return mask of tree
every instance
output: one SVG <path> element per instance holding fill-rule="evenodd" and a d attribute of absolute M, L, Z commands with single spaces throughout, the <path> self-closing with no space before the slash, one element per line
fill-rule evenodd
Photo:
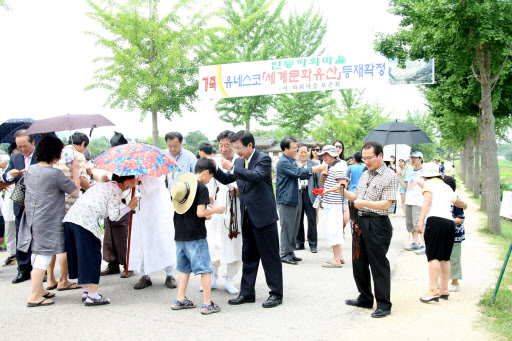
<path fill-rule="evenodd" d="M 195 155 L 198 151 L 198 148 L 201 143 L 209 143 L 209 140 L 202 132 L 198 131 L 194 131 L 189 133 L 184 137 L 183 146 L 184 148 L 194 153 Z"/>
<path fill-rule="evenodd" d="M 157 147 L 163 150 L 165 150 L 168 148 L 167 143 L 164 136 L 158 136 L 158 143 Z M 153 137 L 151 136 L 150 136 L 145 139 L 140 142 L 142 142 L 147 144 L 154 145 Z"/>
<path fill-rule="evenodd" d="M 91 160 L 95 159 L 98 156 L 102 153 L 107 150 L 111 147 L 109 140 L 104 136 L 101 136 L 90 140 L 90 142 L 87 148 L 91 153 Z"/>
<path fill-rule="evenodd" d="M 328 26 L 319 11 L 313 13 L 313 5 L 305 13 L 301 15 L 295 10 L 289 17 L 287 22 L 284 26 L 283 35 L 283 54 L 288 57 L 296 57 L 296 58 L 320 55 L 326 50 L 322 47 L 324 37 Z M 309 131 L 312 122 L 316 116 L 322 115 L 327 104 L 325 100 L 328 96 L 328 93 L 321 91 L 314 91 L 310 92 L 294 93 L 289 94 L 277 95 L 274 106 L 278 113 L 275 122 L 279 127 L 290 128 L 298 135 L 298 142 L 302 141 L 304 132 Z"/>
<path fill-rule="evenodd" d="M 125 106 L 131 111 L 135 109 L 141 109 L 141 121 L 151 112 L 153 144 L 158 145 L 158 112 L 169 120 L 175 115 L 181 115 L 182 109 L 195 110 L 192 104 L 196 97 L 198 83 L 195 78 L 199 61 L 194 51 L 213 30 L 206 28 L 207 20 L 215 14 L 204 15 L 190 6 L 187 0 L 179 0 L 167 15 L 160 19 L 157 9 L 159 0 L 128 0 L 124 6 L 112 0 L 102 0 L 102 6 L 87 0 L 93 10 L 88 16 L 101 24 L 109 35 L 103 36 L 97 33 L 87 32 L 97 38 L 97 43 L 111 52 L 109 56 L 95 59 L 95 62 L 103 62 L 107 65 L 95 71 L 95 83 L 87 87 L 86 91 L 97 87 L 111 91 L 106 103 L 112 108 Z M 190 18 L 184 15 L 190 12 L 195 12 Z M 144 15 L 145 10 L 148 14 Z"/>
<path fill-rule="evenodd" d="M 212 53 L 212 64 L 234 63 L 267 60 L 281 57 L 281 38 L 282 26 L 279 19 L 286 0 L 277 0 L 277 5 L 273 6 L 274 0 L 225 0 L 222 7 L 223 13 L 220 17 L 224 20 L 228 27 L 223 33 L 215 37 L 210 37 L 207 47 Z M 273 95 L 236 98 L 219 99 L 214 108 L 221 113 L 221 119 L 235 126 L 245 125 L 245 130 L 250 131 L 250 123 L 253 118 L 262 125 L 267 126 L 273 124 L 268 120 L 267 113 L 273 101 Z"/>
<path fill-rule="evenodd" d="M 425 160 L 431 160 L 437 156 L 436 153 L 438 145 L 438 134 L 436 124 L 431 115 L 427 112 L 422 113 L 418 111 L 412 113 L 408 110 L 405 122 L 415 125 L 419 128 L 431 139 L 433 143 L 428 143 L 415 145 L 411 146 L 411 153 L 414 151 L 418 151 L 422 152 Z"/>
<path fill-rule="evenodd" d="M 10 9 L 6 1 L 7 0 L 0 0 L 0 8 L 3 7 L 8 10 Z"/>
<path fill-rule="evenodd" d="M 493 111 L 511 100 L 504 96 L 504 92 L 511 92 L 509 88 L 503 87 L 504 78 L 512 69 L 506 62 L 510 51 L 512 38 L 512 3 L 498 0 L 463 1 L 447 0 L 390 0 L 391 12 L 402 17 L 399 31 L 390 35 L 379 34 L 374 48 L 389 58 L 398 58 L 400 64 L 404 65 L 406 59 L 430 59 L 435 58 L 443 61 L 445 70 L 452 72 L 445 81 L 451 81 L 453 77 L 460 77 L 464 69 L 465 75 L 473 74 L 480 86 L 480 98 L 476 104 L 480 111 L 480 124 L 483 137 L 481 147 L 482 165 L 486 170 L 482 177 L 482 201 L 486 202 L 488 217 L 488 227 L 494 234 L 501 234 L 499 172 L 496 141 L 496 118 Z"/>

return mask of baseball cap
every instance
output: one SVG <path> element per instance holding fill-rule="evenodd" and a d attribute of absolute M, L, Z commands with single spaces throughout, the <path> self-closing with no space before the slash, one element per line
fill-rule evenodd
<path fill-rule="evenodd" d="M 416 151 L 412 153 L 411 156 L 414 157 L 422 158 L 423 160 L 423 155 L 420 151 Z"/>

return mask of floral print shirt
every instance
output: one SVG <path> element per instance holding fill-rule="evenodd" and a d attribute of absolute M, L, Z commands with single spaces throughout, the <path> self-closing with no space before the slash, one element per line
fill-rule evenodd
<path fill-rule="evenodd" d="M 63 222 L 70 222 L 80 226 L 91 232 L 100 240 L 100 224 L 105 218 L 109 217 L 111 221 L 117 221 L 121 219 L 126 212 L 121 208 L 122 192 L 116 182 L 98 183 L 86 191 L 71 207 L 64 218 Z"/>

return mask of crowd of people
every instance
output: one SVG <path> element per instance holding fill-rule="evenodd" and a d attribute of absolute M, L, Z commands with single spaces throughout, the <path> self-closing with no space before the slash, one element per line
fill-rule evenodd
<path fill-rule="evenodd" d="M 401 198 L 407 232 L 412 233 L 413 243 L 405 248 L 427 256 L 431 288 L 419 299 L 424 303 L 448 298 L 449 292 L 461 290 L 458 281 L 462 278 L 460 242 L 464 240 L 464 203 L 455 194 L 455 178 L 443 175 L 445 168 L 434 163 L 424 164 L 422 152 L 413 152 L 408 160 L 384 162 L 382 145 L 369 141 L 346 162 L 344 142 L 337 140 L 331 146 L 315 144 L 310 148 L 290 136 L 281 140 L 282 155 L 277 163 L 274 176 L 271 157 L 256 148 L 254 136 L 248 131 L 223 131 L 218 136 L 219 154 L 214 154 L 211 144 L 201 144 L 197 156 L 183 148 L 183 136 L 178 132 L 166 133 L 167 154 L 173 157 L 181 170 L 157 178 L 149 176 L 121 176 L 94 169 L 87 156 L 88 136 L 76 131 L 66 146 L 56 136 L 45 136 L 36 145 L 33 137 L 20 130 L 15 135 L 15 142 L 9 149 L 10 159 L 0 184 L 5 190 L 2 209 L 8 255 L 3 266 L 18 264 L 18 273 L 12 284 L 32 280 L 26 306 L 37 307 L 54 304 L 55 290 L 82 290 L 81 299 L 85 306 L 106 305 L 111 301 L 98 291 L 100 276 L 115 275 L 127 278 L 138 272 L 141 276 L 133 289 L 140 290 L 152 285 L 150 272 L 166 271 L 165 287 L 178 289 L 172 310 L 195 308 L 196 304 L 185 296 L 191 272 L 201 276 L 202 314 L 213 314 L 222 309 L 211 300 L 211 290 L 219 287 L 222 278 L 225 291 L 237 296 L 227 302 L 232 306 L 256 301 L 255 282 L 261 260 L 270 294 L 262 306 L 268 309 L 283 303 L 283 264 L 299 265 L 302 260 L 295 251 L 305 249 L 306 241 L 312 254 L 318 252 L 318 223 L 321 212 L 326 243 L 331 249 L 333 256 L 321 265 L 325 268 L 342 268 L 346 261 L 342 249 L 347 235 L 346 226 L 352 227 L 352 269 L 359 296 L 345 301 L 348 305 L 365 308 L 376 308 L 371 317 L 385 317 L 391 313 L 390 287 L 391 283 L 390 265 L 386 255 L 394 232 L 389 216 L 396 212 L 397 196 Z M 21 183 L 25 189 L 24 203 L 12 201 L 11 196 Z M 117 132 L 111 140 L 112 147 L 129 143 Z M 128 225 L 134 209 L 131 244 L 128 249 Z M 57 254 L 61 273 L 57 279 L 54 273 Z M 234 280 L 241 268 L 242 276 L 239 290 Z M 174 276 L 174 269 L 180 272 L 178 281 Z M 101 271 L 102 259 L 108 266 Z"/>

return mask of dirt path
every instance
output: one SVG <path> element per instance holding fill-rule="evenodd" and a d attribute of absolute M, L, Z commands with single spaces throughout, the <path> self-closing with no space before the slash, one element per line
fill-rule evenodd
<path fill-rule="evenodd" d="M 462 255 L 463 277 L 461 281 L 461 292 L 451 293 L 448 301 L 442 300 L 438 303 L 423 304 L 418 300 L 428 289 L 428 274 L 426 256 L 420 256 L 404 250 L 397 259 L 397 263 L 392 276 L 392 300 L 393 304 L 392 313 L 389 317 L 381 320 L 369 319 L 364 327 L 358 326 L 357 330 L 347 330 L 348 339 L 369 339 L 373 337 L 386 340 L 416 339 L 423 340 L 498 340 L 479 325 L 479 309 L 477 305 L 481 296 L 487 288 L 493 284 L 492 276 L 497 265 L 495 254 L 492 246 L 487 244 L 484 236 L 477 231 L 481 226 L 482 213 L 478 211 L 477 205 L 471 202 L 465 192 L 458 190 L 459 196 L 469 204 L 466 214 L 466 240 L 462 244 Z M 401 226 L 395 226 L 396 229 L 405 228 L 405 221 Z"/>

